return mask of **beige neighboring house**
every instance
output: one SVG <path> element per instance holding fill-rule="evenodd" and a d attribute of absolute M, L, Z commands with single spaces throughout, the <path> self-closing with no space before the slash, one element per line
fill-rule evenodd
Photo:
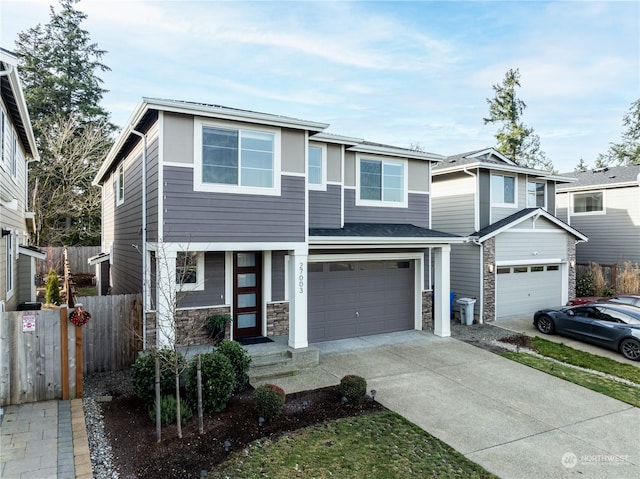
<path fill-rule="evenodd" d="M 576 254 L 578 263 L 614 264 L 629 261 L 640 264 L 640 165 L 601 168 L 582 172 L 573 172 L 562 175 L 575 178 L 574 182 L 557 186 L 556 192 L 557 212 L 559 218 L 589 236 L 589 243 L 578 244 Z"/>
<path fill-rule="evenodd" d="M 0 311 L 10 311 L 25 307 L 27 303 L 35 301 L 36 295 L 34 282 L 35 260 L 45 258 L 44 252 L 28 245 L 29 234 L 35 231 L 34 213 L 28 211 L 28 166 L 31 161 L 38 161 L 38 153 L 32 128 L 17 69 L 17 57 L 10 52 L 0 48 L 0 216 Z"/>

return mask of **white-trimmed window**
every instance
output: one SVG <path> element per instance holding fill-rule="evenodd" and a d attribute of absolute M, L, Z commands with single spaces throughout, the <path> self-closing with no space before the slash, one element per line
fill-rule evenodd
<path fill-rule="evenodd" d="M 11 296 L 13 292 L 14 286 L 14 264 L 15 258 L 14 247 L 13 234 L 12 232 L 4 237 L 5 241 L 6 265 L 6 294 L 7 298 Z"/>
<path fill-rule="evenodd" d="M 308 172 L 307 176 L 310 189 L 326 189 L 326 175 L 327 151 L 326 146 L 320 145 L 310 144 L 308 150 Z"/>
<path fill-rule="evenodd" d="M 533 208 L 535 207 L 546 208 L 546 186 L 544 182 L 527 181 L 527 207 Z"/>
<path fill-rule="evenodd" d="M 593 192 L 575 193 L 572 194 L 572 214 L 605 214 L 604 195 L 604 191 L 591 191 Z"/>
<path fill-rule="evenodd" d="M 516 178 L 513 176 L 494 174 L 491 177 L 491 195 L 492 205 L 497 206 L 516 206 Z"/>
<path fill-rule="evenodd" d="M 124 203 L 125 186 L 124 185 L 124 163 L 121 163 L 118 168 L 117 172 L 116 189 L 116 202 L 118 206 Z"/>
<path fill-rule="evenodd" d="M 280 191 L 280 129 L 249 125 L 238 128 L 231 127 L 225 124 L 212 122 L 196 122 L 194 184 L 195 190 L 240 193 L 279 195 Z"/>
<path fill-rule="evenodd" d="M 358 193 L 356 199 L 356 205 L 404 207 L 408 206 L 408 194 L 407 162 L 403 160 L 379 159 L 363 157 L 358 157 L 357 172 Z"/>
<path fill-rule="evenodd" d="M 176 259 L 176 282 L 180 291 L 189 291 L 204 290 L 204 252 L 178 252 Z"/>

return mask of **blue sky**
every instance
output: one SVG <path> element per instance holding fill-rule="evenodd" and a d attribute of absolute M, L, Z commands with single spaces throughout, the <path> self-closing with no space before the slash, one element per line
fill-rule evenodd
<path fill-rule="evenodd" d="M 541 146 L 560 172 L 571 171 L 582 157 L 590 166 L 623 133 L 622 116 L 640 95 L 640 2 L 596 1 L 377 2 L 166 1 L 82 0 L 76 7 L 90 15 L 84 25 L 100 48 L 108 51 L 103 61 L 113 69 L 101 75 L 108 90 L 103 102 L 117 125 L 124 125 L 142 96 L 206 102 L 330 123 L 329 132 L 400 146 L 419 145 L 428 151 L 448 155 L 495 145 L 496 126 L 482 124 L 488 113 L 486 99 L 493 96 L 492 85 L 500 83 L 509 68 L 520 68 L 522 85 L 517 94 L 527 105 L 523 120 L 541 137 Z M 1 0 L 1 46 L 11 50 L 19 32 L 49 20 L 49 6 L 54 0 Z"/>

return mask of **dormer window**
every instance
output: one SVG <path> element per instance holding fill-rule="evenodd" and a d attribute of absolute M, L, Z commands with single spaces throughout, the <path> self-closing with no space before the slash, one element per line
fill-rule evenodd
<path fill-rule="evenodd" d="M 504 206 L 511 207 L 516 206 L 516 180 L 514 176 L 510 176 L 495 174 L 491 175 L 491 197 L 493 206 Z"/>

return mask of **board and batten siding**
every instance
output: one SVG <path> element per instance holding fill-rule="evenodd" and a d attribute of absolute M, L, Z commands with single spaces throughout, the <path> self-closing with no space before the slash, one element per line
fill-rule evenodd
<path fill-rule="evenodd" d="M 576 259 L 578 263 L 596 262 L 602 264 L 608 264 L 621 263 L 625 261 L 640 263 L 640 187 L 606 188 L 604 201 L 606 214 L 580 215 L 571 215 L 570 220 L 571 225 L 590 239 L 587 243 L 578 243 L 576 251 Z"/>
<path fill-rule="evenodd" d="M 188 291 L 179 295 L 180 299 L 176 307 L 181 308 L 213 306 L 223 305 L 228 303 L 225 298 L 225 256 L 224 252 L 205 252 L 204 285 L 204 290 L 200 291 Z"/>
<path fill-rule="evenodd" d="M 345 223 L 378 223 L 411 224 L 418 227 L 429 228 L 429 194 L 408 193 L 408 208 L 383 207 L 361 206 L 355 205 L 355 201 L 356 189 L 349 188 L 344 190 L 345 200 L 345 204 L 344 219 Z"/>
<path fill-rule="evenodd" d="M 435 177 L 432 186 L 432 229 L 454 234 L 467 235 L 474 232 L 476 179 L 466 174 L 461 174 L 445 178 L 441 177 Z"/>
<path fill-rule="evenodd" d="M 559 230 L 556 232 L 541 232 L 537 233 L 533 230 L 526 231 L 522 228 L 521 232 L 511 231 L 506 231 L 496 236 L 496 262 L 502 261 L 521 264 L 526 264 L 547 259 L 561 259 L 566 261 L 567 257 L 567 234 Z"/>
<path fill-rule="evenodd" d="M 305 177 L 282 175 L 281 196 L 200 192 L 193 189 L 193 168 L 165 166 L 163 188 L 164 240 L 171 242 L 295 242 L 305 242 Z"/>
<path fill-rule="evenodd" d="M 342 187 L 339 185 L 327 185 L 327 190 L 323 191 L 309 190 L 309 228 L 341 228 L 341 203 Z"/>

